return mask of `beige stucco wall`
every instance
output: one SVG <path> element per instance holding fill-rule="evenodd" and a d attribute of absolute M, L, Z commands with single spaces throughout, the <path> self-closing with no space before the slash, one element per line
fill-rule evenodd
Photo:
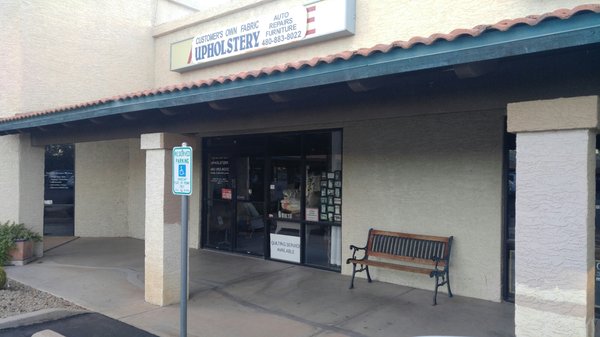
<path fill-rule="evenodd" d="M 8 71 L 11 76 L 2 76 L 2 87 L 9 86 L 8 95 L 0 101 L 0 115 L 11 115 L 19 112 L 36 111 L 152 87 L 153 83 L 153 40 L 151 36 L 151 29 L 155 6 L 153 1 L 125 1 L 119 0 L 97 1 L 69 0 L 65 1 L 33 1 L 0 2 L 0 19 L 2 23 L 2 50 L 3 60 L 0 66 L 0 76 Z"/>
<path fill-rule="evenodd" d="M 0 194 L 0 221 L 12 220 L 17 221 L 19 218 L 19 169 L 18 165 L 19 161 L 19 139 L 20 135 L 11 135 L 0 137 L 0 148 L 2 148 L 2 160 L 0 160 L 0 191 L 3 191 Z"/>
<path fill-rule="evenodd" d="M 193 175 L 192 196 L 190 197 L 189 216 L 189 223 L 188 221 L 189 230 L 188 245 L 192 248 L 200 248 L 201 237 L 200 234 L 200 226 L 202 187 L 202 155 L 201 146 L 202 142 L 201 138 L 198 138 L 195 145 L 193 146 L 194 150 L 193 155 Z"/>
<path fill-rule="evenodd" d="M 214 31 L 231 24 L 242 22 L 250 17 L 259 17 L 269 12 L 306 4 L 305 0 L 290 0 L 268 1 L 255 1 L 258 5 L 253 7 L 247 5 L 252 1 L 240 1 L 238 6 L 246 9 L 236 11 L 230 6 L 223 6 L 222 11 L 230 13 L 224 17 L 215 11 L 201 12 L 190 18 L 181 20 L 181 30 L 174 30 L 175 24 L 171 23 L 157 26 L 154 30 L 155 38 L 155 85 L 160 86 L 192 80 L 203 79 L 236 73 L 301 60 L 307 60 L 317 56 L 325 56 L 333 53 L 373 46 L 379 43 L 388 43 L 399 40 L 407 40 L 415 36 L 428 36 L 435 33 L 448 33 L 457 28 L 470 28 L 482 24 L 493 24 L 506 18 L 518 18 L 533 14 L 541 14 L 561 8 L 572 8 L 590 1 L 579 0 L 522 1 L 514 0 L 486 2 L 484 6 L 480 1 L 467 0 L 457 1 L 443 1 L 429 0 L 405 2 L 401 1 L 380 1 L 356 0 L 356 34 L 352 36 L 291 49 L 258 57 L 252 57 L 238 61 L 180 74 L 169 70 L 169 49 L 171 43 L 190 38 L 200 33 Z M 211 20 L 211 16 L 218 19 Z"/>
<path fill-rule="evenodd" d="M 595 156 L 595 129 L 567 130 L 517 133 L 517 142 L 516 241 L 516 278 L 515 313 L 516 335 L 525 337 L 542 336 L 589 336 L 593 335 L 594 315 L 594 245 Z M 531 108 L 532 115 L 548 106 L 544 103 L 527 104 L 520 108 Z M 570 108 L 564 112 L 577 111 L 577 101 L 568 100 L 559 105 Z M 596 104 L 579 104 L 589 112 L 596 109 Z M 595 110 L 590 117 L 597 115 Z"/>
<path fill-rule="evenodd" d="M 43 233 L 43 215 L 44 209 L 43 205 L 44 193 L 44 183 L 45 151 L 45 147 L 35 147 L 31 146 L 30 138 L 28 134 L 20 134 L 20 147 L 18 164 L 19 168 L 19 221 L 39 233 Z"/>
<path fill-rule="evenodd" d="M 75 235 L 87 237 L 124 237 L 129 235 L 128 219 L 129 161 L 129 140 L 118 140 L 87 143 L 80 143 L 75 145 L 75 172 L 76 176 L 75 193 Z"/>
<path fill-rule="evenodd" d="M 2 62 L 0 62 L 0 93 L 0 117 L 8 116 L 18 112 L 17 108 L 21 105 L 22 96 L 20 95 L 22 83 L 21 75 L 22 57 L 21 42 L 20 44 L 21 35 L 19 27 L 19 2 L 15 1 L 4 1 L 0 3 L 0 19 L 3 29 L 0 29 L 0 41 L 2 41 L 0 48 L 0 53 L 2 56 Z"/>
<path fill-rule="evenodd" d="M 144 229 L 146 234 L 162 235 L 166 233 L 159 224 L 161 219 L 168 219 L 167 224 L 180 224 L 180 197 L 172 195 L 171 165 L 172 147 L 181 145 L 184 141 L 193 148 L 193 179 L 192 194 L 189 198 L 188 237 L 188 247 L 193 248 L 200 248 L 201 184 L 202 157 L 201 146 L 201 138 L 192 138 L 177 134 L 152 133 L 141 135 L 141 143 L 137 141 L 138 151 L 140 146 L 146 157 L 150 152 L 154 157 L 150 161 L 158 167 L 153 168 L 145 167 L 146 174 L 151 173 L 151 176 L 146 176 L 146 190 L 150 185 L 154 191 L 147 194 L 157 193 L 160 189 L 159 195 L 146 195 L 146 203 L 150 202 L 154 203 L 145 208 L 147 217 L 146 222 L 146 227 L 150 224 L 155 227 Z M 165 152 L 166 160 L 168 160 L 167 175 L 164 179 L 164 186 L 155 186 L 165 168 L 163 168 L 163 154 L 159 155 L 153 152 L 158 149 Z M 160 207 L 168 208 L 168 213 Z M 156 206 L 163 202 L 164 206 Z M 165 200 L 159 201 L 163 196 Z M 156 237 L 150 239 L 156 240 Z"/>
<path fill-rule="evenodd" d="M 183 18 L 195 13 L 195 10 L 182 4 L 177 1 L 167 0 L 157 0 L 155 6 L 154 24 L 157 25 Z"/>
<path fill-rule="evenodd" d="M 140 149 L 140 139 L 130 139 L 128 142 L 128 193 L 127 204 L 128 212 L 127 219 L 129 230 L 129 236 L 140 239 L 144 239 L 145 203 L 145 152 Z"/>
<path fill-rule="evenodd" d="M 402 118 L 359 123 L 344 128 L 343 184 L 344 188 L 342 241 L 343 260 L 349 257 L 349 244 L 364 245 L 369 228 L 454 237 L 451 261 L 451 285 L 455 294 L 499 301 L 501 288 L 502 153 L 503 119 L 501 111 L 477 113 L 459 113 L 438 116 Z M 432 280 L 422 275 L 373 268 L 371 274 L 374 278 L 431 290 Z M 344 264 L 343 273 L 350 273 L 351 267 Z"/>
<path fill-rule="evenodd" d="M 23 134 L 0 137 L 0 145 L 2 156 L 0 163 L 0 222 L 11 221 L 22 223 L 39 233 L 43 233 L 43 204 L 44 182 L 44 147 L 31 147 L 29 134 Z"/>
<path fill-rule="evenodd" d="M 590 336 L 594 334 L 594 253 L 595 249 L 594 228 L 596 184 L 596 137 L 599 113 L 598 96 L 588 96 L 519 102 L 507 105 L 508 130 L 516 133 L 517 154 L 516 229 L 515 285 L 515 331 L 518 336 Z"/>
<path fill-rule="evenodd" d="M 144 240 L 145 202 L 145 152 L 140 149 L 140 139 L 135 139 L 118 140 L 83 143 L 76 144 L 75 168 L 76 179 L 75 196 L 75 234 L 79 236 L 96 237 L 123 237 L 128 236 Z"/>

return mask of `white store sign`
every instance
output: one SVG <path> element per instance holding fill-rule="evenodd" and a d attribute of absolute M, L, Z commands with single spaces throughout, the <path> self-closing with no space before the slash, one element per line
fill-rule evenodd
<path fill-rule="evenodd" d="M 230 57 L 266 48 L 274 47 L 303 39 L 306 33 L 307 19 L 307 10 L 303 7 L 297 7 L 288 10 L 253 19 L 215 31 L 201 34 L 193 38 L 192 49 L 192 64 L 196 64 Z"/>
<path fill-rule="evenodd" d="M 271 259 L 274 259 L 298 263 L 300 263 L 300 237 L 286 235 L 274 234 L 270 234 Z"/>
<path fill-rule="evenodd" d="M 238 60 L 244 58 L 263 54 L 351 35 L 355 33 L 356 0 L 320 0 L 301 6 L 286 8 L 282 8 L 278 11 L 254 17 L 249 15 L 244 20 L 197 32 L 195 36 L 171 44 L 170 70 L 183 72 L 202 67 Z"/>

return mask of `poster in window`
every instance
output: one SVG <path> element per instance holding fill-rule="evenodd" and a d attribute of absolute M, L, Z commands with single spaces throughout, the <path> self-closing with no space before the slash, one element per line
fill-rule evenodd
<path fill-rule="evenodd" d="M 221 185 L 230 183 L 229 182 L 230 168 L 230 164 L 229 157 L 211 157 L 209 165 L 209 181 L 212 183 Z"/>
<path fill-rule="evenodd" d="M 222 188 L 221 191 L 221 199 L 226 200 L 232 200 L 232 189 L 226 188 Z"/>
<path fill-rule="evenodd" d="M 306 208 L 306 212 L 305 216 L 307 221 L 319 221 L 319 209 L 317 208 Z"/>
<path fill-rule="evenodd" d="M 320 184 L 321 188 L 320 197 L 320 209 L 319 219 L 322 221 L 332 221 L 341 222 L 341 210 L 342 200 L 341 196 L 342 182 L 342 173 L 340 169 L 335 171 L 321 172 L 321 179 Z"/>

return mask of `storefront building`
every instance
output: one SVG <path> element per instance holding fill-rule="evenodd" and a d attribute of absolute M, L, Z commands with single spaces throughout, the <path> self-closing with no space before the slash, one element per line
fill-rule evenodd
<path fill-rule="evenodd" d="M 451 275 L 454 294 L 493 301 L 515 300 L 516 336 L 593 336 L 596 168 L 600 81 L 600 6 L 579 1 L 505 2 L 481 6 L 468 1 L 402 3 L 394 1 L 326 0 L 307 3 L 298 0 L 224 1 L 217 7 L 200 10 L 189 1 L 161 0 L 151 2 L 114 0 L 100 4 L 3 4 L 0 10 L 8 56 L 0 71 L 3 96 L 0 100 L 1 192 L 0 218 L 18 221 L 48 234 L 51 215 L 68 214 L 74 235 L 93 237 L 132 237 L 146 240 L 145 289 L 147 302 L 168 305 L 179 299 L 179 200 L 171 192 L 171 149 L 185 141 L 194 148 L 193 192 L 190 203 L 190 247 L 230 252 L 350 274 L 348 245 L 363 245 L 369 228 L 454 237 Z M 374 279 L 430 290 L 429 277 L 374 268 Z M 44 156 L 60 143 L 73 150 L 72 165 L 50 166 Z M 59 199 L 57 190 L 71 190 L 72 198 Z"/>

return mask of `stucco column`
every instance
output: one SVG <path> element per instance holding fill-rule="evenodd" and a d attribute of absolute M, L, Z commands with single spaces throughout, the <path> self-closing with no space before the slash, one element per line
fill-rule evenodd
<path fill-rule="evenodd" d="M 171 151 L 174 146 L 178 146 L 185 140 L 192 146 L 194 141 L 179 135 L 159 133 L 141 135 L 141 148 L 146 151 L 146 187 L 145 210 L 145 300 L 150 303 L 163 306 L 179 302 L 180 294 L 180 259 L 181 239 L 180 198 L 172 194 L 171 187 L 172 170 L 171 161 Z"/>
<path fill-rule="evenodd" d="M 19 134 L 0 137 L 0 146 L 2 153 L 2 161 L 0 161 L 0 205 L 0 221 L 14 221 L 18 223 L 23 223 L 29 228 L 43 235 L 43 212 L 45 151 L 44 147 L 31 146 L 30 134 Z M 35 254 L 41 256 L 44 252 L 39 249 Z"/>
<path fill-rule="evenodd" d="M 516 273 L 515 328 L 517 337 L 558 336 L 573 336 L 590 337 L 594 335 L 594 205 L 595 183 L 595 137 L 598 124 L 598 96 L 583 97 L 516 103 L 508 105 L 508 132 L 517 133 L 516 200 Z"/>

